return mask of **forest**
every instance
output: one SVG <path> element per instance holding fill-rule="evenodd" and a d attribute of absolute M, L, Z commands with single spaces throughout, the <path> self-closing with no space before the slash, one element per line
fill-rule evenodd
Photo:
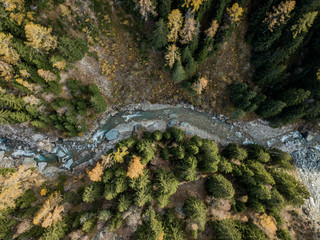
<path fill-rule="evenodd" d="M 144 132 L 141 136 L 134 135 L 119 142 L 115 148 L 107 152 L 95 166 L 87 169 L 85 175 L 61 175 L 54 181 L 47 179 L 36 169 L 24 169 L 21 165 L 20 169 L 1 168 L 0 219 L 0 239 L 40 239 L 44 240 L 73 239 L 85 239 L 100 226 L 107 226 L 110 232 L 126 228 L 127 217 L 135 209 L 141 222 L 134 231 L 129 231 L 128 239 L 147 240 L 170 239 L 204 239 L 209 232 L 212 239 L 260 240 L 277 238 L 285 240 L 291 239 L 286 223 L 283 217 L 289 210 L 288 206 L 301 206 L 310 195 L 306 187 L 299 182 L 291 173 L 292 167 L 290 155 L 278 149 L 270 149 L 257 145 L 243 147 L 233 143 L 219 149 L 214 141 L 195 136 L 187 137 L 184 131 L 174 128 L 169 128 L 165 131 Z M 221 202 L 230 206 L 228 218 L 219 219 L 215 214 Z M 268 228 L 275 228 L 274 236 L 267 235 Z M 193 183 L 197 183 L 197 189 L 192 190 Z M 256 222 L 260 217 L 266 221 Z M 199 190 L 203 188 L 203 193 Z"/>

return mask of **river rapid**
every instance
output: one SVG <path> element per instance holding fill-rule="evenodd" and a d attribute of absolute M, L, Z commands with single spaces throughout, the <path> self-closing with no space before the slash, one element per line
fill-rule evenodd
<path fill-rule="evenodd" d="M 149 131 L 164 130 L 168 127 L 175 126 L 186 131 L 188 135 L 195 135 L 214 140 L 219 144 L 223 146 L 230 142 L 241 144 L 257 143 L 267 147 L 277 147 L 292 154 L 297 172 L 302 180 L 308 187 L 312 195 L 303 208 L 307 215 L 317 224 L 320 220 L 320 135 L 316 132 L 311 132 L 307 135 L 302 136 L 300 132 L 296 131 L 297 126 L 293 125 L 275 129 L 268 126 L 267 122 L 258 119 L 250 122 L 239 121 L 231 122 L 224 116 L 211 114 L 199 111 L 188 105 L 179 105 L 175 106 L 156 104 L 137 104 L 128 106 L 120 111 L 110 111 L 94 126 L 92 131 L 81 137 L 63 139 L 42 133 L 36 133 L 27 126 L 0 126 L 0 167 L 10 167 L 22 164 L 35 166 L 47 176 L 53 176 L 59 172 L 70 171 L 75 173 L 97 160 L 123 138 L 127 138 L 134 132 L 142 128 Z"/>

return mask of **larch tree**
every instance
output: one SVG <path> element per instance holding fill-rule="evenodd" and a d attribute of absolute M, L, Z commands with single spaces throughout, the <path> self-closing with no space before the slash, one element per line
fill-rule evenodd
<path fill-rule="evenodd" d="M 185 0 L 184 4 L 181 6 L 189 8 L 193 7 L 192 8 L 192 12 L 194 12 L 198 11 L 201 5 L 206 1 L 208 0 Z"/>
<path fill-rule="evenodd" d="M 167 54 L 165 56 L 166 62 L 167 60 L 167 65 L 171 68 L 172 68 L 175 62 L 180 60 L 180 54 L 178 50 L 180 49 L 174 44 L 171 45 L 169 45 L 167 49 Z"/>
<path fill-rule="evenodd" d="M 168 25 L 169 33 L 167 37 L 168 38 L 168 42 L 176 42 L 178 38 L 180 30 L 182 26 L 183 18 L 182 20 L 182 15 L 179 9 L 176 9 L 172 10 L 168 17 Z"/>
<path fill-rule="evenodd" d="M 207 87 L 208 81 L 206 78 L 202 77 L 200 79 L 192 84 L 192 89 L 198 93 L 199 94 L 201 94 L 206 87 Z"/>
<path fill-rule="evenodd" d="M 145 21 L 147 21 L 150 14 L 154 15 L 156 16 L 157 14 L 155 10 L 155 6 L 153 4 L 151 0 L 138 0 L 136 4 L 137 9 L 138 8 L 141 15 Z"/>
<path fill-rule="evenodd" d="M 42 206 L 33 219 L 33 223 L 36 225 L 40 225 L 46 218 L 51 216 L 52 218 L 52 215 L 50 215 L 51 211 L 55 211 L 54 210 L 59 204 L 62 200 L 62 197 L 60 193 L 56 192 L 52 193 Z M 60 213 L 62 211 L 60 211 L 61 209 L 56 210 Z M 44 224 L 47 225 L 48 222 Z M 48 219 L 47 221 L 49 221 Z"/>
<path fill-rule="evenodd" d="M 47 228 L 51 226 L 52 224 L 57 223 L 57 222 L 62 220 L 62 214 L 65 210 L 64 206 L 62 205 L 60 206 L 56 206 L 53 211 L 54 212 L 49 212 L 48 214 L 43 221 L 41 225 L 42 227 Z"/>
<path fill-rule="evenodd" d="M 290 13 L 294 10 L 296 2 L 297 1 L 284 1 L 286 2 L 281 2 L 277 7 L 273 6 L 273 10 L 272 12 L 268 12 L 266 17 L 263 22 L 267 24 L 268 24 L 268 29 L 272 32 L 273 32 L 275 28 L 283 24 L 286 24 L 287 21 L 290 17 Z"/>
<path fill-rule="evenodd" d="M 34 49 L 39 50 L 43 50 L 48 51 L 57 47 L 57 39 L 56 37 L 52 35 L 52 30 L 51 28 L 47 28 L 43 26 L 36 24 L 32 22 L 29 22 L 29 23 L 25 25 L 25 32 L 27 40 L 27 44 L 33 47 Z"/>
<path fill-rule="evenodd" d="M 210 27 L 209 27 L 205 32 L 208 37 L 213 38 L 216 34 L 218 30 L 219 26 L 219 24 L 217 20 L 213 20 Z"/>
<path fill-rule="evenodd" d="M 12 11 L 19 10 L 17 11 L 23 10 L 24 6 L 24 0 L 0 0 L 1 4 L 2 2 L 6 11 Z"/>
<path fill-rule="evenodd" d="M 185 20 L 184 25 L 180 32 L 181 39 L 182 37 L 181 43 L 186 44 L 190 42 L 193 39 L 194 35 L 198 34 L 199 28 L 199 26 L 194 18 L 194 15 L 189 11 L 188 11 L 185 17 Z"/>
<path fill-rule="evenodd" d="M 132 179 L 134 178 L 138 178 L 139 176 L 143 174 L 143 170 L 145 166 L 145 165 L 142 164 L 140 160 L 141 160 L 141 158 L 134 155 L 133 154 L 133 159 L 130 161 L 127 173 L 127 176 Z"/>
<path fill-rule="evenodd" d="M 47 82 L 55 81 L 57 78 L 57 76 L 55 74 L 48 70 L 38 69 L 38 71 L 37 71 L 39 75 L 40 76 Z"/>
<path fill-rule="evenodd" d="M 113 154 L 113 158 L 115 162 L 119 163 L 123 163 L 124 159 L 124 157 L 130 152 L 126 151 L 129 149 L 126 147 L 120 147 L 122 148 L 118 148 L 117 151 L 116 150 Z"/>
<path fill-rule="evenodd" d="M 11 41 L 13 37 L 11 34 L 7 34 L 0 32 L 0 61 L 3 61 L 9 64 L 11 64 L 16 65 L 18 62 L 20 58 L 18 52 L 13 48 L 12 43 Z"/>
<path fill-rule="evenodd" d="M 243 12 L 244 11 L 242 7 L 240 7 L 238 3 L 234 3 L 231 8 L 227 8 L 227 13 L 229 17 L 231 22 L 234 23 L 238 22 L 239 20 L 240 22 L 240 17 L 242 16 Z"/>
<path fill-rule="evenodd" d="M 0 210 L 4 210 L 10 207 L 15 207 L 15 200 L 24 194 L 26 190 L 27 190 L 33 187 L 39 186 L 43 183 L 44 179 L 40 176 L 37 170 L 32 171 L 29 169 L 26 170 L 23 166 L 20 166 L 18 171 L 5 176 L 0 175 L 0 190 L 1 188 L 0 197 Z"/>
<path fill-rule="evenodd" d="M 308 32 L 308 30 L 312 25 L 314 21 L 318 14 L 318 11 L 313 11 L 308 13 L 307 13 L 302 16 L 303 17 L 298 20 L 297 24 L 293 25 L 291 29 L 293 36 L 293 38 L 296 38 L 297 36 L 302 34 Z"/>
<path fill-rule="evenodd" d="M 94 168 L 90 171 L 87 172 L 89 173 L 87 173 L 91 181 L 92 181 L 96 182 L 101 181 L 101 177 L 103 174 L 104 167 L 98 162 Z"/>

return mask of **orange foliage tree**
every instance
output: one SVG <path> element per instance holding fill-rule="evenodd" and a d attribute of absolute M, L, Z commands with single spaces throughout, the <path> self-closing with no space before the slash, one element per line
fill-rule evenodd
<path fill-rule="evenodd" d="M 143 170 L 145 166 L 142 164 L 141 163 L 141 158 L 134 155 L 133 154 L 133 158 L 129 164 L 128 170 L 127 172 L 127 176 L 132 179 L 134 178 L 138 178 L 142 173 L 143 175 Z"/>

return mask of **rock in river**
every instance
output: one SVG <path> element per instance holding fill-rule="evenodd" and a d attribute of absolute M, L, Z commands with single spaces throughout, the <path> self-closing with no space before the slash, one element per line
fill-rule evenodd
<path fill-rule="evenodd" d="M 26 168 L 30 168 L 35 167 L 37 166 L 37 162 L 32 158 L 28 157 L 25 157 L 23 161 L 23 166 Z"/>
<path fill-rule="evenodd" d="M 115 129 L 113 129 L 109 131 L 105 134 L 106 139 L 110 141 L 117 139 L 119 134 L 119 131 Z"/>

